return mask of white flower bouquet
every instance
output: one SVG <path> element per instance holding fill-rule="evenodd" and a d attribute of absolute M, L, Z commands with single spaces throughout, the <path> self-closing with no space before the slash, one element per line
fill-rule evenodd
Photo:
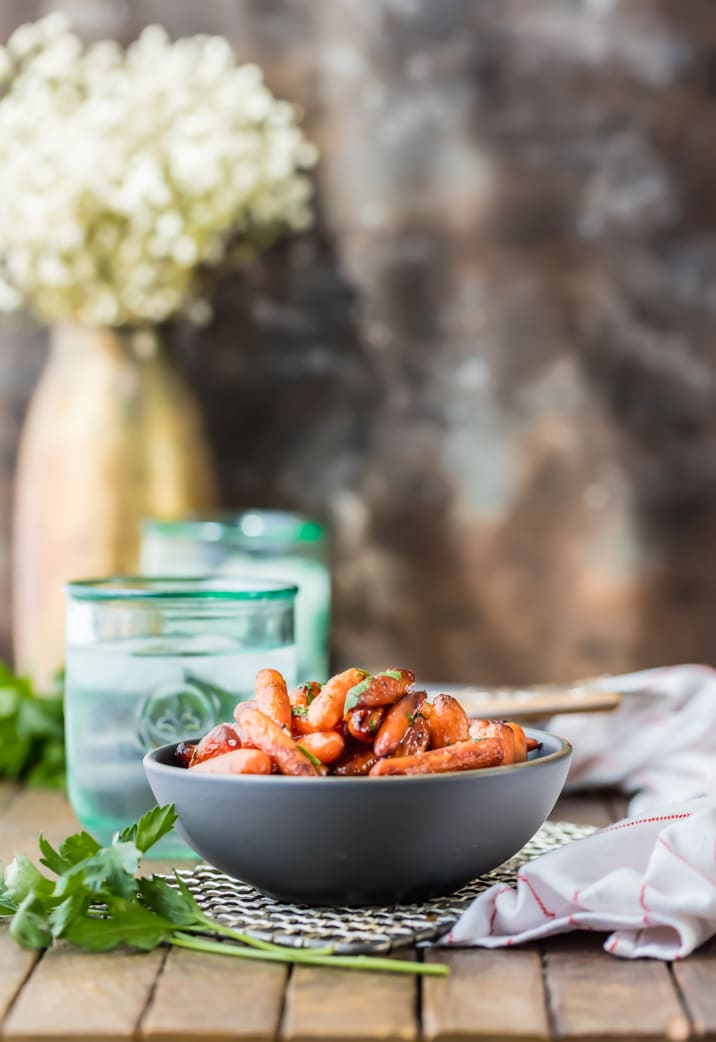
<path fill-rule="evenodd" d="M 207 274 L 238 262 L 282 233 L 303 229 L 311 223 L 310 183 L 305 173 L 318 154 L 297 126 L 295 108 L 273 97 L 255 64 L 238 65 L 229 43 L 221 37 L 198 36 L 171 41 L 161 27 L 148 27 L 126 51 L 108 40 L 84 47 L 60 13 L 18 28 L 0 51 L 0 310 L 28 309 L 42 321 L 121 326 L 159 323 L 180 312 L 199 321 L 208 317 Z"/>

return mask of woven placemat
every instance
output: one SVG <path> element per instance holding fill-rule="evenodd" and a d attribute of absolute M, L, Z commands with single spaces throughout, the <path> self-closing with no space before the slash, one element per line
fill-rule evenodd
<path fill-rule="evenodd" d="M 178 873 L 187 884 L 201 908 L 211 917 L 257 939 L 297 947 L 333 946 L 340 954 L 377 953 L 435 939 L 446 933 L 478 894 L 496 883 L 514 884 L 519 870 L 528 860 L 592 833 L 594 827 L 549 821 L 516 855 L 496 869 L 477 878 L 451 895 L 419 903 L 382 907 L 317 907 L 281 903 L 205 864 Z"/>

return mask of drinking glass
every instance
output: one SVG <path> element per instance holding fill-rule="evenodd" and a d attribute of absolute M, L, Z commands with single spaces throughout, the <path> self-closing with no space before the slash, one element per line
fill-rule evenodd
<path fill-rule="evenodd" d="M 241 579 L 141 577 L 71 582 L 68 588 L 65 706 L 69 798 L 82 826 L 102 843 L 109 842 L 113 834 L 145 813 L 155 802 L 143 773 L 142 758 L 147 750 L 172 741 L 198 737 L 220 721 L 231 720 L 236 702 L 253 696 L 256 672 L 265 667 L 281 670 L 290 686 L 296 679 L 296 653 L 294 635 L 295 585 L 251 577 Z M 163 857 L 189 853 L 177 836 L 168 836 L 159 852 Z"/>
<path fill-rule="evenodd" d="M 320 523 L 298 514 L 281 511 L 250 510 L 236 515 L 221 515 L 217 518 L 179 521 L 147 520 L 142 525 L 141 567 L 147 574 L 168 575 L 203 575 L 214 574 L 229 578 L 240 574 L 257 577 L 280 577 L 296 585 L 299 590 L 296 602 L 296 638 L 299 681 L 325 681 L 329 675 L 329 625 L 331 588 L 326 531 Z"/>

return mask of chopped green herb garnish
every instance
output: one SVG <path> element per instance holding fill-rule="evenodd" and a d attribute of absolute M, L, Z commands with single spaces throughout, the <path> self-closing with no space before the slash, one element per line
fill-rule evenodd
<path fill-rule="evenodd" d="M 308 711 L 307 706 L 293 706 L 291 709 L 292 716 L 302 718 L 306 718 Z"/>
<path fill-rule="evenodd" d="M 116 835 L 110 845 L 102 848 L 86 833 L 73 834 L 56 849 L 40 836 L 41 862 L 56 878 L 43 875 L 24 854 L 17 855 L 4 876 L 0 872 L 0 917 L 10 918 L 10 935 L 21 947 L 38 950 L 50 948 L 57 939 L 98 953 L 125 946 L 148 951 L 162 944 L 247 959 L 416 974 L 446 975 L 447 966 L 362 956 L 335 956 L 332 948 L 298 949 L 256 939 L 205 916 L 185 882 L 177 873 L 172 881 L 161 876 L 141 877 L 137 875 L 143 854 L 173 827 L 176 817 L 173 805 L 155 808 L 133 825 Z"/>
<path fill-rule="evenodd" d="M 376 717 L 372 717 L 369 721 L 368 726 L 369 731 L 373 732 L 377 730 L 379 722 Z"/>
<path fill-rule="evenodd" d="M 373 678 L 368 676 L 364 680 L 353 686 L 348 693 L 345 702 L 345 713 L 357 706 L 361 695 L 367 691 L 371 685 Z"/>
<path fill-rule="evenodd" d="M 408 726 L 412 726 L 413 725 L 418 714 L 416 710 L 415 712 L 412 712 L 408 713 Z"/>
<path fill-rule="evenodd" d="M 297 744 L 298 748 L 311 762 L 314 766 L 319 767 L 321 766 L 321 761 L 313 754 L 308 750 L 298 743 Z"/>
<path fill-rule="evenodd" d="M 385 670 L 376 675 L 379 676 L 388 677 L 394 680 L 398 681 L 402 679 L 402 673 L 398 670 L 391 670 Z"/>

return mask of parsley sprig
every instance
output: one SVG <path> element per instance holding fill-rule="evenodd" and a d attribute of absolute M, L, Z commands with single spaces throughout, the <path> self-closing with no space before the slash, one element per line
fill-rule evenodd
<path fill-rule="evenodd" d="M 248 959 L 415 974 L 446 975 L 447 967 L 438 964 L 416 963 L 376 957 L 334 955 L 332 948 L 297 949 L 258 940 L 207 917 L 178 873 L 171 882 L 163 876 L 138 877 L 142 856 L 171 829 L 177 817 L 173 805 L 154 808 L 133 825 L 116 834 L 111 844 L 102 848 L 86 831 L 71 835 L 57 849 L 40 835 L 40 863 L 54 878 L 41 872 L 25 854 L 18 854 L 0 877 L 0 916 L 10 918 L 10 934 L 19 945 L 28 949 L 46 949 L 59 939 L 97 953 L 123 946 L 149 951 L 162 944 Z"/>
<path fill-rule="evenodd" d="M 0 661 L 0 778 L 22 781 L 27 784 L 63 788 L 65 779 L 65 754 L 62 686 L 59 678 L 54 692 L 43 698 L 37 694 L 28 678 L 16 675 Z"/>

